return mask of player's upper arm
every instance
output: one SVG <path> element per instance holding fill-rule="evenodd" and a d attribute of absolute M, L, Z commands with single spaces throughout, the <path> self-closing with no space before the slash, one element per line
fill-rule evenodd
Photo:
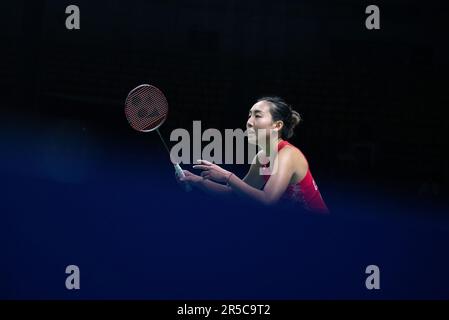
<path fill-rule="evenodd" d="M 274 170 L 264 188 L 264 192 L 266 195 L 265 201 L 269 204 L 274 203 L 278 201 L 287 188 L 295 172 L 295 160 L 297 160 L 297 156 L 295 156 L 295 150 L 292 148 L 283 148 L 278 154 L 275 159 L 272 170 Z"/>

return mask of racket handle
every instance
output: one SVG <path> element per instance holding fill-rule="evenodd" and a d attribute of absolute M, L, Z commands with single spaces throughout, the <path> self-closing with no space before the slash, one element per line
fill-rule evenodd
<path fill-rule="evenodd" d="M 177 164 L 178 163 L 174 164 L 175 171 L 178 176 L 184 178 L 185 176 L 185 175 L 181 167 Z M 191 185 L 187 182 L 185 182 L 184 185 L 185 191 L 189 192 L 189 191 L 193 190 L 192 189 Z"/>

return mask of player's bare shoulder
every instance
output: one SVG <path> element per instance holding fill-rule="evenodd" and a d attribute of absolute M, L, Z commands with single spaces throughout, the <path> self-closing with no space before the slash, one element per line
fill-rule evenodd
<path fill-rule="evenodd" d="M 298 173 L 305 173 L 308 169 L 308 163 L 303 153 L 297 148 L 293 146 L 287 145 L 279 151 L 279 157 L 282 157 L 290 163 L 295 169 Z"/>

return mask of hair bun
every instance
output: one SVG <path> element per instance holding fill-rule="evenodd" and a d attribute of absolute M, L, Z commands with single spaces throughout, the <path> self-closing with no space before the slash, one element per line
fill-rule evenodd
<path fill-rule="evenodd" d="M 292 127 L 293 127 L 297 126 L 300 122 L 302 120 L 300 115 L 297 111 L 293 110 L 292 109 L 291 115 L 292 119 L 291 117 L 291 123 Z"/>

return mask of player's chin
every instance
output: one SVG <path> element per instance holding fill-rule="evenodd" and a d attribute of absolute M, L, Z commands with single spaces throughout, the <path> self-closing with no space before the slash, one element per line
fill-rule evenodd
<path fill-rule="evenodd" d="M 248 143 L 253 144 L 257 144 L 257 138 L 255 134 L 248 134 Z"/>

